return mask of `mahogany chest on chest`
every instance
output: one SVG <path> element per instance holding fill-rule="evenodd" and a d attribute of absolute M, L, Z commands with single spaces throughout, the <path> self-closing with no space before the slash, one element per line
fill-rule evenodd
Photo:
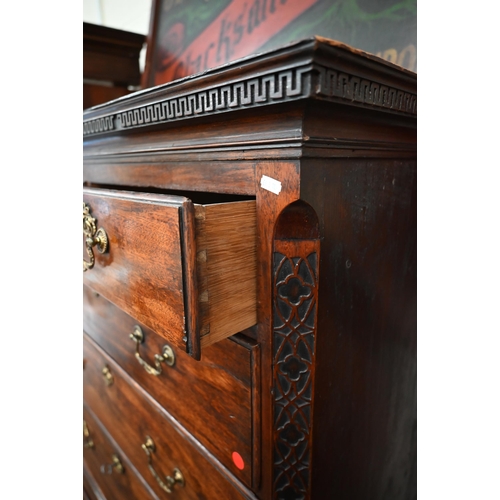
<path fill-rule="evenodd" d="M 141 91 L 84 112 L 83 278 L 84 286 L 84 493 L 88 498 L 137 499 L 399 499 L 416 499 L 416 74 L 328 39 L 313 38 L 158 87 Z"/>

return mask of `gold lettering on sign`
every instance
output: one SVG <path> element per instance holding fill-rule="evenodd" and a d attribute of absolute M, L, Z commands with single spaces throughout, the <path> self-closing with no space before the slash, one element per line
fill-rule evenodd
<path fill-rule="evenodd" d="M 396 64 L 412 71 L 416 71 L 416 65 L 417 53 L 415 45 L 409 44 L 400 51 L 399 52 L 394 48 L 390 48 L 382 52 L 377 52 L 377 56 L 382 58 L 392 63 Z"/>
<path fill-rule="evenodd" d="M 390 62 L 397 64 L 398 53 L 397 53 L 396 49 L 392 48 L 385 51 L 381 57 Z"/>
<path fill-rule="evenodd" d="M 397 64 L 416 72 L 416 61 L 417 57 L 416 52 L 416 48 L 412 43 L 403 49 L 399 54 Z"/>
<path fill-rule="evenodd" d="M 180 21 L 171 26 L 159 41 L 160 51 L 163 51 L 157 59 L 154 84 L 158 84 L 170 81 L 217 66 L 254 53 L 270 39 L 319 0 L 303 0 L 292 2 L 288 0 L 249 0 L 245 2 L 238 0 L 231 0 L 219 14 L 188 46 L 184 45 L 186 26 Z M 171 3 L 184 0 L 170 0 Z"/>

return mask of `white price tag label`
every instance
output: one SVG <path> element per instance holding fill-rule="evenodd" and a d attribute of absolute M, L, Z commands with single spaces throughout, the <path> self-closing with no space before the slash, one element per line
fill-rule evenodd
<path fill-rule="evenodd" d="M 282 186 L 281 182 L 265 175 L 263 175 L 261 179 L 261 183 L 260 184 L 261 188 L 265 189 L 277 195 L 281 192 Z"/>

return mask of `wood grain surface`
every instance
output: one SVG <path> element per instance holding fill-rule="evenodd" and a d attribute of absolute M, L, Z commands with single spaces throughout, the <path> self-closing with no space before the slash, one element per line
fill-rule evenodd
<path fill-rule="evenodd" d="M 180 464 L 187 469 L 186 498 L 238 498 L 322 500 L 416 500 L 416 223 L 417 189 L 416 145 L 417 75 L 341 45 L 314 38 L 130 96 L 84 113 L 84 182 L 96 196 L 108 189 L 167 193 L 206 207 L 212 203 L 256 200 L 256 323 L 239 336 L 207 347 L 207 360 L 190 338 L 187 351 L 195 358 L 201 355 L 200 371 L 183 361 L 182 320 L 198 292 L 200 315 L 208 314 L 208 302 L 202 302 L 209 284 L 199 280 L 185 301 L 187 286 L 170 303 L 162 247 L 166 242 L 152 203 L 141 209 L 142 233 L 150 226 L 156 231 L 145 266 L 157 262 L 153 275 L 131 275 L 137 257 L 121 256 L 121 274 L 110 289 L 116 297 L 107 297 L 145 327 L 146 339 L 140 350 L 151 361 L 165 339 L 178 354 L 179 363 L 171 372 L 178 385 L 179 403 L 157 393 L 128 362 L 134 344 L 126 337 L 119 344 L 97 329 L 90 333 L 101 346 L 86 341 L 86 354 L 108 365 L 115 374 L 115 386 L 105 386 L 100 368 L 90 368 L 84 379 L 84 398 L 130 459 L 142 458 L 137 468 L 145 478 L 149 472 L 140 445 L 146 433 L 158 435 L 158 465 L 166 474 Z M 308 277 L 306 270 L 292 274 L 293 265 L 309 258 L 307 240 L 313 241 L 316 257 L 308 269 L 320 271 L 314 282 L 315 315 L 301 316 L 292 284 Z M 233 442 L 240 435 L 246 452 L 252 446 L 252 473 L 234 471 L 226 461 L 224 447 Z M 223 414 L 251 390 L 251 422 L 241 420 L 242 428 L 234 429 Z M 295 343 L 301 319 L 312 324 L 311 357 Z M 115 238 L 113 254 L 96 256 L 95 276 L 112 268 L 122 250 Z M 285 302 L 300 316 L 287 332 L 280 330 L 278 309 Z M 282 283 L 274 275 L 277 253 L 287 258 L 290 265 Z M 234 340 L 247 349 L 243 363 L 235 349 L 222 349 Z M 123 209 L 120 225 L 128 223 L 134 212 Z M 275 335 L 286 335 L 287 351 L 282 351 Z M 294 388 L 308 387 L 313 393 L 299 398 Z M 144 302 L 153 299 L 159 303 L 147 315 Z M 279 189 L 269 190 L 261 181 L 268 176 Z M 196 273 L 206 273 L 205 261 L 196 260 Z M 217 417 L 233 437 L 218 429 L 213 420 Z M 98 226 L 108 216 L 98 204 Z M 236 283 L 242 264 L 230 266 Z M 200 321 L 187 327 L 207 334 Z M 300 434 L 298 430 L 301 410 L 307 418 Z M 287 467 L 282 483 L 275 471 Z M 299 489 L 293 479 L 308 477 Z M 200 431 L 203 421 L 214 430 Z M 176 232 L 179 243 L 188 231 Z M 201 409 L 197 420 L 195 400 Z M 289 413 L 280 413 L 281 402 Z M 277 450 L 285 455 L 281 463 Z"/>
<path fill-rule="evenodd" d="M 94 482 L 98 482 L 100 491 L 105 499 L 110 500 L 124 499 L 128 498 L 140 500 L 159 500 L 156 495 L 143 478 L 138 475 L 136 470 L 122 451 L 110 437 L 90 409 L 83 407 L 83 416 L 93 443 L 91 448 L 87 447 L 83 448 L 84 467 L 86 467 Z M 123 473 L 119 473 L 113 466 L 112 456 L 117 455 L 123 466 Z M 92 492 L 96 488 L 89 488 Z"/>
<path fill-rule="evenodd" d="M 97 221 L 97 225 L 105 230 L 109 239 L 109 250 L 102 254 L 95 250 L 95 266 L 83 274 L 83 279 L 85 284 L 104 296 L 132 315 L 152 328 L 178 348 L 187 349 L 183 340 L 185 328 L 184 284 L 183 275 L 180 226 L 179 222 L 183 205 L 190 203 L 187 199 L 178 197 L 120 192 L 109 190 L 100 190 L 85 189 L 83 199 L 90 208 L 90 213 Z"/>
<path fill-rule="evenodd" d="M 256 308 L 255 201 L 245 201 L 208 205 L 197 205 L 196 214 L 191 201 L 186 198 L 160 194 L 125 192 L 87 188 L 84 192 L 84 200 L 100 228 L 104 228 L 109 238 L 108 250 L 103 254 L 94 249 L 96 265 L 84 273 L 84 283 L 157 332 L 178 348 L 182 348 L 197 360 L 201 358 L 201 349 L 256 324 Z"/>
<path fill-rule="evenodd" d="M 260 395 L 253 393 L 260 390 L 260 385 L 255 381 L 253 372 L 258 370 L 259 359 L 255 353 L 257 342 L 249 340 L 227 339 L 206 348 L 201 361 L 196 361 L 181 350 L 174 348 L 175 363 L 171 368 L 162 362 L 162 374 L 155 376 L 147 373 L 135 358 L 136 344 L 129 336 L 136 325 L 140 326 L 144 334 L 144 340 L 139 349 L 141 357 L 154 367 L 155 355 L 160 354 L 167 341 L 88 288 L 84 286 L 83 328 L 86 333 L 104 350 L 143 388 L 231 471 L 234 475 L 247 484 L 251 483 L 252 460 L 257 454 L 261 442 L 253 443 L 253 408 Z M 231 454 L 236 450 L 244 460 L 245 467 L 242 471 L 234 465 Z"/>
<path fill-rule="evenodd" d="M 414 500 L 417 494 L 417 443 L 416 439 L 417 413 L 416 371 L 417 367 L 416 275 L 417 265 L 416 239 L 417 173 L 415 160 L 371 159 L 336 159 L 306 162 L 303 173 L 302 196 L 317 212 L 322 233 L 318 307 L 316 372 L 312 494 L 321 499 L 332 490 L 341 499 Z"/>
<path fill-rule="evenodd" d="M 256 206 L 255 201 L 242 201 L 243 202 L 207 205 L 195 205 L 195 220 L 197 240 L 198 282 L 199 289 L 201 322 L 200 337 L 202 347 L 210 345 L 235 333 L 252 326 L 257 322 L 256 313 Z"/>
<path fill-rule="evenodd" d="M 148 467 L 148 458 L 141 446 L 149 435 L 155 441 L 156 449 L 153 459 L 153 465 L 156 471 L 164 476 L 173 474 L 174 468 L 179 468 L 185 479 L 185 487 L 175 487 L 176 497 L 180 499 L 235 500 L 241 498 L 256 498 L 253 494 L 213 456 L 147 394 L 110 358 L 88 337 L 84 335 L 84 401 L 92 410 L 141 475 L 158 495 L 163 497 L 164 493 Z M 104 366 L 108 367 L 113 377 L 113 385 L 106 385 L 101 371 Z"/>

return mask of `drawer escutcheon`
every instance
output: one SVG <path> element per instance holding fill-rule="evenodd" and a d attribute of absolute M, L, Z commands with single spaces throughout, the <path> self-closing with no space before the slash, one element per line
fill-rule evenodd
<path fill-rule="evenodd" d="M 108 366 L 106 364 L 102 369 L 102 374 L 105 382 L 107 386 L 109 386 L 113 385 L 114 381 L 114 378 Z"/>
<path fill-rule="evenodd" d="M 112 454 L 112 463 L 110 464 L 103 464 L 100 469 L 102 474 L 112 474 L 114 470 L 115 471 L 119 474 L 123 474 L 125 471 L 120 459 L 116 454 Z"/>

